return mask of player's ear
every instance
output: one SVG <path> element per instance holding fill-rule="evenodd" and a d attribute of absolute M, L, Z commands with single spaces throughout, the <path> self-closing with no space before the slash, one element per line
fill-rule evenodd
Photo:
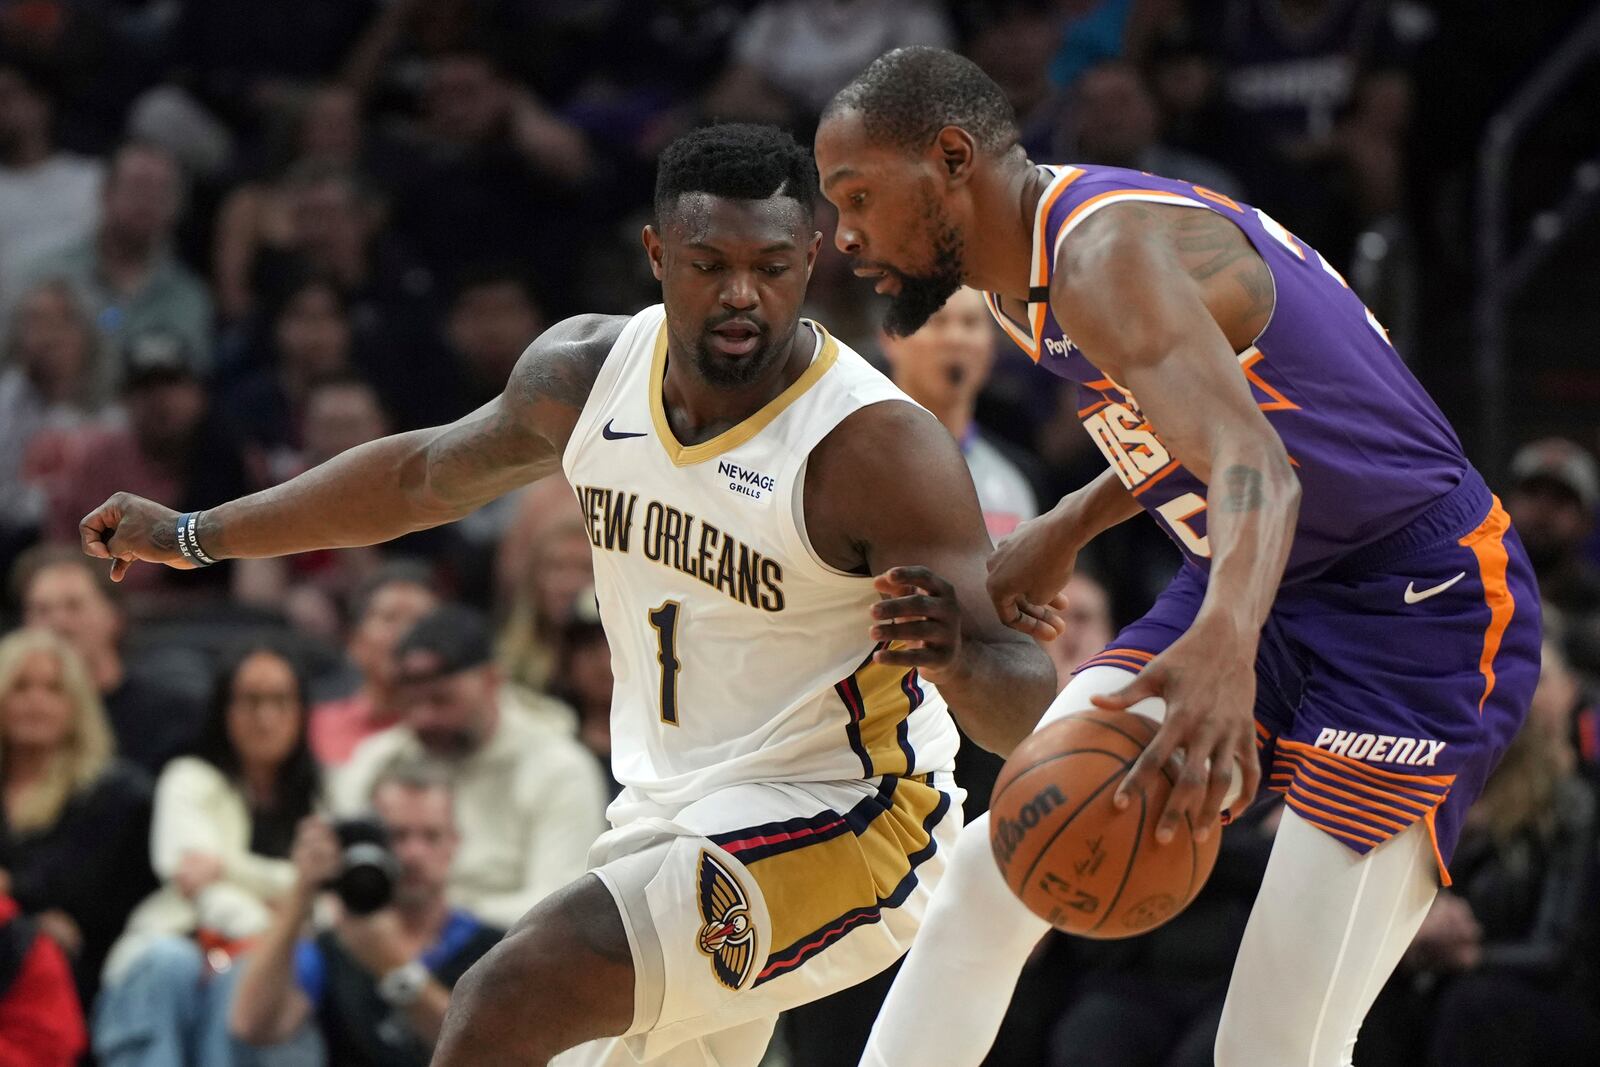
<path fill-rule="evenodd" d="M 823 239 L 822 231 L 815 231 L 807 247 L 806 260 L 806 275 L 809 280 L 814 269 Z"/>
<path fill-rule="evenodd" d="M 976 143 L 967 131 L 957 126 L 946 126 L 939 131 L 932 146 L 948 185 L 960 185 L 969 180 L 978 155 Z"/>
<path fill-rule="evenodd" d="M 664 243 L 653 225 L 648 224 L 642 229 L 641 238 L 650 262 L 653 275 L 657 281 L 663 280 L 664 272 Z"/>

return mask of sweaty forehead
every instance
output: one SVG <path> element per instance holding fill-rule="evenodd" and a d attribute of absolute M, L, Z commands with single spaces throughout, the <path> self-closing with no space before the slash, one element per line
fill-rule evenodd
<path fill-rule="evenodd" d="M 728 246 L 748 244 L 765 247 L 786 241 L 802 246 L 809 237 L 811 225 L 798 200 L 786 195 L 774 195 L 761 200 L 725 198 L 705 193 L 685 193 L 678 198 L 666 221 L 665 236 L 674 243 Z"/>

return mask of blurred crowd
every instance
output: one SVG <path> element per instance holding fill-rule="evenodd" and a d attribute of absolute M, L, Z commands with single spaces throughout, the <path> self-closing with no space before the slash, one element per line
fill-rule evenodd
<path fill-rule="evenodd" d="M 1466 312 L 1460 297 L 1476 128 L 1582 4 L 1490 5 L 1394 0 L 0 0 L 0 572 L 9 576 L 0 672 L 0 1065 L 425 1064 L 452 983 L 532 902 L 580 872 L 609 797 L 610 660 L 592 596 L 588 532 L 565 484 L 539 482 L 456 525 L 380 547 L 174 572 L 139 566 L 118 586 L 76 551 L 78 518 L 119 489 L 192 511 L 274 484 L 376 436 L 460 417 L 496 394 L 525 345 L 549 323 L 578 311 L 631 312 L 659 298 L 639 247 L 658 151 L 678 133 L 713 119 L 778 122 L 806 140 L 829 96 L 883 50 L 915 43 L 960 48 L 992 74 L 1015 103 L 1031 158 L 1121 165 L 1188 179 L 1262 206 L 1347 272 L 1423 379 L 1451 407 Z M 1529 426 L 1515 455 L 1477 458 L 1491 470 L 1539 571 L 1550 629 L 1535 712 L 1476 810 L 1449 889 L 1379 1002 L 1357 1054 L 1360 1065 L 1545 1063 L 1595 1040 L 1600 990 L 1593 963 L 1600 660 L 1600 426 Z M 1165 1067 L 1207 1063 L 1227 975 L 1276 825 L 1270 804 L 1227 835 L 1216 875 L 1197 904 L 1161 933 L 1116 947 L 1047 938 L 1026 975 L 991 1063 Z M 831 246 L 832 216 L 822 204 L 824 247 L 807 308 L 941 419 L 964 449 L 996 540 L 1097 472 L 1071 390 L 1001 349 L 980 298 L 963 291 L 919 335 L 896 341 L 879 332 L 872 296 Z M 1063 676 L 1151 602 L 1179 562 L 1154 525 L 1135 520 L 1094 549 L 1070 588 L 1070 629 L 1049 649 Z M 854 1064 L 880 983 L 795 1014 L 775 1055 L 809 1067 Z M 391 859 L 385 902 L 363 911 L 339 881 L 370 839 Z M 998 762 L 971 748 L 962 757 L 971 815 L 981 811 Z"/>

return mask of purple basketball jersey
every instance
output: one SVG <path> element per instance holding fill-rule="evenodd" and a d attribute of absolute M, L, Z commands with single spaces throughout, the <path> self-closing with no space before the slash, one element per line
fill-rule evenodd
<path fill-rule="evenodd" d="M 1193 563 L 1208 567 L 1205 485 L 1172 456 L 1131 395 L 1094 366 L 1070 340 L 1070 325 L 1056 322 L 1047 294 L 1057 249 L 1071 230 L 1099 208 L 1124 201 L 1170 203 L 1219 213 L 1240 227 L 1266 264 L 1277 287 L 1270 324 L 1237 359 L 1261 409 L 1284 443 L 1303 489 L 1299 520 L 1284 582 L 1293 583 L 1317 576 L 1342 557 L 1398 531 L 1464 480 L 1471 468 L 1451 427 L 1393 350 L 1381 325 L 1326 260 L 1262 211 L 1192 184 L 1114 167 L 1045 167 L 1054 177 L 1036 209 L 1029 307 L 1010 307 L 988 293 L 989 307 L 1008 335 L 1041 366 L 1080 385 L 1080 419 L 1118 476 Z"/>

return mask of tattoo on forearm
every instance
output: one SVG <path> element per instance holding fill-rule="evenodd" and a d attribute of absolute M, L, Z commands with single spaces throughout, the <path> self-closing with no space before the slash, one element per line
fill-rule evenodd
<path fill-rule="evenodd" d="M 1223 503 L 1223 511 L 1231 513 L 1253 512 L 1260 509 L 1264 501 L 1262 472 L 1254 468 L 1242 465 L 1232 465 L 1224 473 L 1224 482 L 1226 493 Z"/>

